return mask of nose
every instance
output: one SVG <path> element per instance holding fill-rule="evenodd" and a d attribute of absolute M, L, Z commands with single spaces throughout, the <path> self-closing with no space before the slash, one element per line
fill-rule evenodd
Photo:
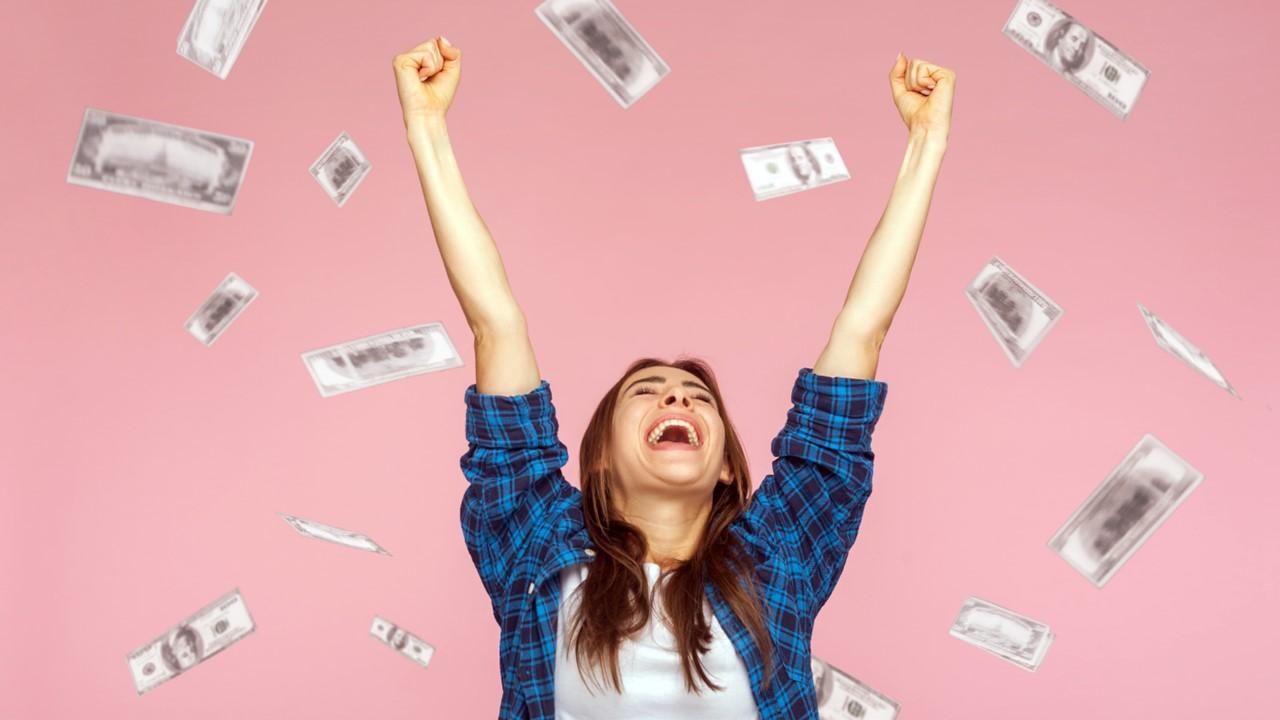
<path fill-rule="evenodd" d="M 692 401 L 685 389 L 676 387 L 670 390 L 663 398 L 662 405 L 668 406 L 675 402 L 680 402 L 687 407 L 692 406 Z"/>

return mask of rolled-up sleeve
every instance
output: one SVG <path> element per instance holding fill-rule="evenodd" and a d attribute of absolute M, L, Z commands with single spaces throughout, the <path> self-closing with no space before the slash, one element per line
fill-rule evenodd
<path fill-rule="evenodd" d="M 557 508 L 563 508 L 579 491 L 566 481 L 561 470 L 568 460 L 567 447 L 558 439 L 558 426 L 549 383 L 543 379 L 538 387 L 523 395 L 489 395 L 479 393 L 474 383 L 465 390 L 467 451 L 460 460 L 461 468 L 469 483 L 461 504 L 461 523 L 467 547 L 496 608 L 503 579 L 526 550 L 539 523 Z"/>

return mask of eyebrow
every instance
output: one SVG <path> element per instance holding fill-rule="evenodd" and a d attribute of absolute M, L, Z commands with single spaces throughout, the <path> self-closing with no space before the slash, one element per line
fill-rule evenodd
<path fill-rule="evenodd" d="M 624 396 L 635 384 L 642 383 L 665 382 L 667 377 L 657 375 L 653 375 L 637 379 L 629 384 L 623 391 Z M 700 389 L 715 397 L 708 388 L 699 382 L 688 380 L 684 380 L 681 384 L 686 387 L 692 387 Z"/>

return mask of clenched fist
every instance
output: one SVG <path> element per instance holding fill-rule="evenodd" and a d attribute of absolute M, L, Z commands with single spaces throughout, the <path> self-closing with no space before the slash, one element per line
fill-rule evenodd
<path fill-rule="evenodd" d="M 941 133 L 944 137 L 949 131 L 955 76 L 953 71 L 920 59 L 909 60 L 899 52 L 889 75 L 894 102 L 908 130 L 925 130 Z"/>
<path fill-rule="evenodd" d="M 443 118 L 451 104 L 459 82 L 461 51 L 442 36 L 427 40 L 411 49 L 394 57 L 393 61 L 398 93 L 407 129 L 413 123 L 434 117 Z"/>

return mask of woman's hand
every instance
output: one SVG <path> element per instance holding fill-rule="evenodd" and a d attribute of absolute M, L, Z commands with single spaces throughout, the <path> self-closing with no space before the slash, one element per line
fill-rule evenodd
<path fill-rule="evenodd" d="M 432 118 L 443 118 L 451 104 L 459 82 L 461 51 L 442 36 L 430 39 L 411 49 L 394 57 L 393 65 L 406 128 L 414 123 Z"/>
<path fill-rule="evenodd" d="M 920 59 L 909 60 L 899 52 L 889 76 L 894 103 L 910 132 L 921 130 L 940 133 L 944 138 L 949 131 L 955 76 L 953 71 Z"/>

